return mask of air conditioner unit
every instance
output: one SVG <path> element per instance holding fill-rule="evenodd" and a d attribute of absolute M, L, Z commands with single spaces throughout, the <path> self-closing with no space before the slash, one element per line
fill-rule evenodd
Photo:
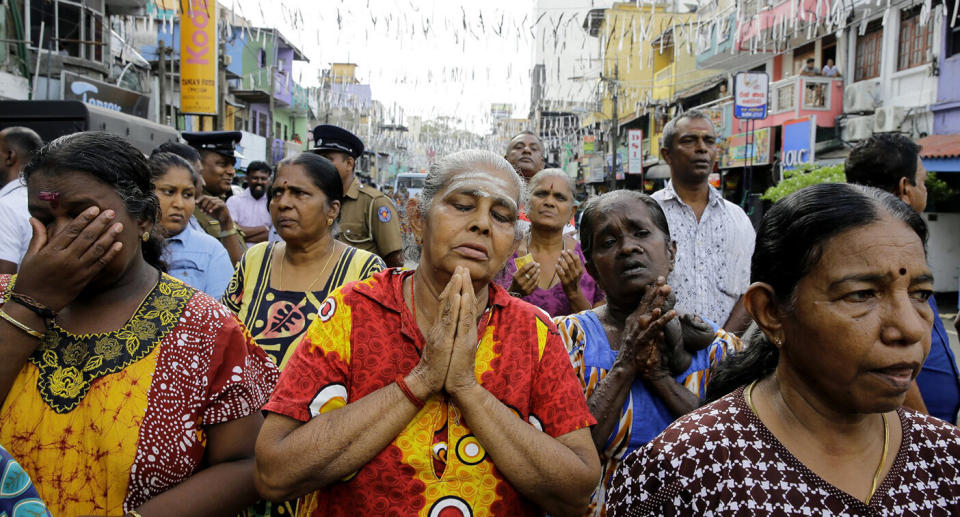
<path fill-rule="evenodd" d="M 867 82 L 861 82 L 848 85 L 844 91 L 844 113 L 852 113 L 873 112 L 875 107 L 874 92 L 877 84 L 872 81 Z"/>
<path fill-rule="evenodd" d="M 884 106 L 876 110 L 875 117 L 874 132 L 891 132 L 898 131 L 899 127 L 902 123 L 905 117 L 905 112 L 904 108 L 897 106 Z"/>
<path fill-rule="evenodd" d="M 848 119 L 844 132 L 844 140 L 849 141 L 860 141 L 868 138 L 874 133 L 875 115 L 871 115 Z"/>

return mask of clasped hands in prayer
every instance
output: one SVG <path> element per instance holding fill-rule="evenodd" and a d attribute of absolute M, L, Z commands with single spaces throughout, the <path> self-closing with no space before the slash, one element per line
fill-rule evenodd
<path fill-rule="evenodd" d="M 478 301 L 472 285 L 469 269 L 457 267 L 450 280 L 440 295 L 438 313 L 433 325 L 426 334 L 426 341 L 419 364 L 411 371 L 408 382 L 411 389 L 423 401 L 442 390 L 454 398 L 478 386 L 475 374 L 475 358 L 478 342 Z"/>

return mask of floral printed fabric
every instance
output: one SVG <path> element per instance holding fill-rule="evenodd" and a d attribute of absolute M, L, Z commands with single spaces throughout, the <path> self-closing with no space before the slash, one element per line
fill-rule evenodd
<path fill-rule="evenodd" d="M 77 406 L 89 389 L 92 382 L 105 375 L 117 372 L 148 355 L 179 319 L 185 303 L 193 294 L 193 289 L 170 277 L 162 279 L 143 301 L 131 319 L 118 331 L 100 334 L 72 336 L 53 322 L 30 360 L 39 370 L 38 389 L 45 400 L 56 413 L 66 413 Z"/>
<path fill-rule="evenodd" d="M 24 364 L 0 409 L 0 439 L 34 481 L 38 493 L 55 515 L 118 515 L 135 508 L 193 475 L 202 465 L 209 426 L 242 418 L 258 412 L 270 395 L 278 375 L 276 367 L 252 339 L 233 314 L 214 299 L 164 274 L 155 291 L 165 286 L 175 293 L 185 289 L 188 296 L 168 297 L 176 303 L 144 304 L 143 310 L 174 313 L 180 316 L 164 334 L 146 336 L 147 326 L 126 326 L 111 335 L 124 346 L 141 331 L 140 338 L 158 342 L 145 356 L 91 382 L 75 407 L 68 412 L 55 411 L 44 398 L 39 388 L 41 372 L 34 362 Z M 0 275 L 0 297 L 6 291 L 10 276 Z M 77 341 L 78 337 L 65 332 L 66 343 Z M 119 337 L 129 329 L 131 336 Z"/>
<path fill-rule="evenodd" d="M 833 486 L 807 468 L 779 442 L 747 405 L 742 388 L 679 419 L 654 440 L 625 458 L 612 480 L 607 514 L 630 517 L 672 515 L 757 516 L 800 515 L 863 516 L 960 516 L 960 430 L 938 419 L 903 408 L 898 410 L 903 438 L 892 467 L 867 504 Z"/>
<path fill-rule="evenodd" d="M 300 508 L 300 515 L 329 516 L 380 515 L 418 515 L 426 517 L 453 515 L 543 515 L 542 511 L 518 493 L 500 473 L 449 397 L 436 393 L 404 430 L 366 465 L 345 480 L 307 496 Z M 340 408 L 394 382 L 398 374 L 406 375 L 417 363 L 425 341 L 401 293 L 402 282 L 413 271 L 387 270 L 369 279 L 340 288 L 322 304 L 319 313 L 282 374 L 277 389 L 265 409 L 303 421 Z M 554 326 L 542 311 L 509 295 L 493 283 L 490 287 L 489 321 L 485 316 L 476 355 L 475 373 L 480 384 L 516 413 L 517 417 L 554 437 L 594 424 Z"/>
<path fill-rule="evenodd" d="M 722 198 L 717 190 L 708 185 L 709 201 L 698 223 L 693 209 L 681 200 L 669 181 L 665 188 L 651 195 L 661 206 L 666 216 L 672 240 L 678 245 L 674 269 L 667 280 L 677 297 L 675 308 L 678 312 L 695 314 L 721 325 L 725 323 L 737 301 L 749 286 L 751 261 L 755 242 L 755 231 L 749 219 L 740 207 Z"/>

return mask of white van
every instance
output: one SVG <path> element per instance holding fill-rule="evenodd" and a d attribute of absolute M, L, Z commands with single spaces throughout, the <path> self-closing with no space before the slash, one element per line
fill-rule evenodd
<path fill-rule="evenodd" d="M 401 173 L 396 176 L 394 186 L 394 192 L 399 192 L 401 188 L 406 188 L 410 198 L 418 196 L 423 189 L 425 179 L 427 175 L 426 173 L 415 173 L 409 172 L 407 173 Z"/>

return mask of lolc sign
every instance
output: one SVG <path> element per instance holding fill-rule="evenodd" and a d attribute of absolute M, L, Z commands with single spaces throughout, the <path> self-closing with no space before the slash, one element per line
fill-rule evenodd
<path fill-rule="evenodd" d="M 782 132 L 782 139 L 781 160 L 783 170 L 790 170 L 806 163 L 814 163 L 814 152 L 816 120 L 814 115 L 784 122 Z"/>
<path fill-rule="evenodd" d="M 180 48 L 181 70 L 180 86 L 181 98 L 181 111 L 186 114 L 216 115 L 218 111 L 217 78 L 217 37 L 216 4 L 215 0 L 181 0 L 180 29 Z"/>

